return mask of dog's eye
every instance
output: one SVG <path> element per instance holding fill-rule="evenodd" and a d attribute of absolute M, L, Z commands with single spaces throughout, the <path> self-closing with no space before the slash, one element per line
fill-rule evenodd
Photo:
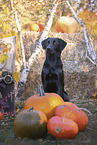
<path fill-rule="evenodd" d="M 47 43 L 47 46 L 50 42 L 49 40 Z"/>
<path fill-rule="evenodd" d="M 55 39 L 53 42 L 54 46 L 56 43 Z"/>

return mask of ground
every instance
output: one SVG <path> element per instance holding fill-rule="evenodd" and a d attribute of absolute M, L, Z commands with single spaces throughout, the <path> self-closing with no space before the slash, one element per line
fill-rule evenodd
<path fill-rule="evenodd" d="M 32 139 L 28 139 L 26 138 L 22 139 L 17 136 L 14 130 L 14 123 L 13 125 L 14 120 L 7 119 L 0 121 L 0 145 L 27 145 L 25 144 L 32 145 L 30 144 L 39 145 L 65 145 L 63 144 L 70 145 L 96 145 L 97 143 L 97 106 L 97 99 L 92 100 L 88 99 L 83 99 L 79 98 L 71 102 L 75 103 L 78 106 L 82 108 L 85 108 L 89 110 L 92 114 L 89 114 L 91 113 L 85 111 L 86 115 L 87 114 L 89 121 L 87 128 L 83 131 L 78 133 L 78 136 L 77 134 L 76 138 L 68 140 L 64 139 L 65 140 L 57 139 L 53 137 L 47 133 L 43 138 L 34 140 Z M 18 101 L 16 104 L 17 109 L 18 107 L 22 108 L 24 103 L 24 101 Z"/>

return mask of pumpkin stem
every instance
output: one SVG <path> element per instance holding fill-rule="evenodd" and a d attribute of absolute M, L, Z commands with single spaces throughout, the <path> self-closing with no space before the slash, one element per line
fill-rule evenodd
<path fill-rule="evenodd" d="M 88 110 L 85 108 L 78 108 L 78 110 L 82 110 L 86 111 L 91 115 L 93 114 Z"/>
<path fill-rule="evenodd" d="M 33 110 L 33 105 L 28 111 L 31 112 L 29 111 Z"/>
<path fill-rule="evenodd" d="M 40 85 L 38 87 L 39 96 L 45 96 L 44 92 L 43 87 L 44 86 Z"/>

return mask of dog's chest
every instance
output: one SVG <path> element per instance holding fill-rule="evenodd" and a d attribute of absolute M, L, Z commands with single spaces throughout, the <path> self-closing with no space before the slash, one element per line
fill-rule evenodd
<path fill-rule="evenodd" d="M 56 57 L 51 55 L 48 55 L 47 59 L 46 57 L 46 62 L 50 65 L 56 65 L 57 61 Z"/>
<path fill-rule="evenodd" d="M 62 65 L 62 62 L 60 56 L 59 57 L 56 55 L 50 55 L 52 54 L 46 56 L 45 64 L 49 65 L 51 67 L 56 67 Z"/>
<path fill-rule="evenodd" d="M 46 74 L 46 78 L 49 78 L 47 80 L 55 79 L 56 80 L 57 79 L 56 75 L 60 76 L 57 74 L 62 74 L 63 72 L 62 65 L 61 61 L 60 63 L 52 64 L 54 63 L 50 64 L 47 62 L 45 62 L 43 68 L 43 73 Z"/>

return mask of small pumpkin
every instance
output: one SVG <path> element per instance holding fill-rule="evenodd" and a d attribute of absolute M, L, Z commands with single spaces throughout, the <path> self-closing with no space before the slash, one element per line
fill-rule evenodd
<path fill-rule="evenodd" d="M 31 109 L 27 109 L 22 111 L 15 117 L 14 124 L 14 128 L 17 135 L 22 138 L 25 137 L 34 139 L 39 138 L 44 136 L 47 130 L 47 118 L 44 113 L 38 110 L 33 110 L 33 106 Z"/>
<path fill-rule="evenodd" d="M 76 20 L 74 19 L 76 18 L 71 17 L 63 16 L 61 17 L 56 21 L 55 28 L 57 32 L 68 33 L 75 33 L 78 27 L 78 24 Z"/>
<path fill-rule="evenodd" d="M 68 113 L 70 111 L 75 108 L 78 109 L 78 108 L 74 103 L 68 102 L 62 102 L 61 104 L 57 106 L 55 111 L 55 115 L 62 117 Z M 65 114 L 64 115 L 64 113 L 65 113 Z"/>
<path fill-rule="evenodd" d="M 75 138 L 78 133 L 78 125 L 73 121 L 64 117 L 63 118 L 58 116 L 55 116 L 50 119 L 49 120 L 47 124 L 47 129 L 50 134 L 55 137 L 61 139 L 70 139 Z"/>
<path fill-rule="evenodd" d="M 2 120 L 3 116 L 2 112 L 0 112 L 0 120 Z"/>
<path fill-rule="evenodd" d="M 34 31 L 38 32 L 39 30 L 39 25 L 35 23 L 36 24 L 32 24 L 31 27 L 32 31 Z"/>
<path fill-rule="evenodd" d="M 44 25 L 39 23 L 38 22 L 40 32 L 43 32 L 44 28 Z"/>
<path fill-rule="evenodd" d="M 79 130 L 80 131 L 82 131 L 87 127 L 88 123 L 88 118 L 85 112 L 83 111 L 79 108 L 78 109 L 74 109 L 66 114 L 66 117 L 69 119 L 71 119 L 78 124 Z"/>
<path fill-rule="evenodd" d="M 28 109 L 32 107 L 33 106 L 35 110 L 39 110 L 43 112 L 47 117 L 47 119 L 49 119 L 54 116 L 56 107 L 63 102 L 65 101 L 57 94 L 55 93 L 44 93 L 43 88 L 42 86 L 39 86 L 39 94 L 29 97 L 26 101 L 24 105 L 24 109 Z"/>
<path fill-rule="evenodd" d="M 70 102 L 67 102 L 69 105 L 64 105 L 66 102 L 62 103 L 64 104 L 58 106 L 55 111 L 55 115 L 62 117 L 66 116 L 65 117 L 72 120 L 78 124 L 79 130 L 80 131 L 82 131 L 87 127 L 88 123 L 88 118 L 84 111 L 83 111 L 74 104 L 73 103 L 71 104 Z M 72 105 L 70 106 L 69 107 L 70 104 Z"/>

